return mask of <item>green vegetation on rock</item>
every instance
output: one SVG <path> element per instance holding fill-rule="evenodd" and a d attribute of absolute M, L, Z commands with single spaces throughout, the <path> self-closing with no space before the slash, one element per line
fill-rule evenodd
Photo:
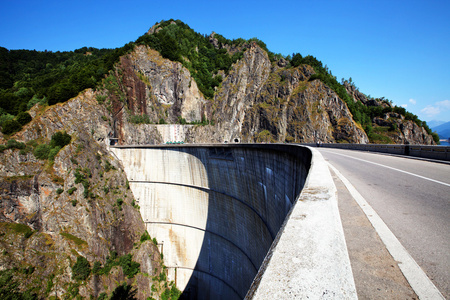
<path fill-rule="evenodd" d="M 91 273 L 91 267 L 89 262 L 86 258 L 82 256 L 77 256 L 77 260 L 73 266 L 72 267 L 72 279 L 79 280 L 86 280 L 89 276 Z"/>

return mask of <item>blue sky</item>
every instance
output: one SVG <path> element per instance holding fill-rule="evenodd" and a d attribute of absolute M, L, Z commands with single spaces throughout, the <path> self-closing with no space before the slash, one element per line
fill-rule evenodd
<path fill-rule="evenodd" d="M 199 33 L 208 34 L 214 31 L 230 39 L 242 37 L 246 39 L 256 37 L 265 42 L 270 51 L 286 55 L 298 52 L 305 56 L 311 54 L 323 62 L 338 79 L 350 77 L 362 93 L 376 97 L 385 97 L 427 121 L 435 120 L 450 121 L 450 0 L 401 1 L 385 0 L 334 1 L 330 0 L 228 1 L 179 0 L 163 1 L 127 1 L 123 0 L 95 1 L 80 0 L 76 1 L 61 0 L 57 1 L 0 0 L 0 46 L 10 49 L 29 49 L 57 51 L 75 50 L 84 46 L 102 48 L 115 48 L 135 40 L 157 22 L 173 18 L 181 20 Z"/>

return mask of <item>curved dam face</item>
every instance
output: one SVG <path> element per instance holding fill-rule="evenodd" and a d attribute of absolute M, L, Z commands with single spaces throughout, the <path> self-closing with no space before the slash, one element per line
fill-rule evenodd
<path fill-rule="evenodd" d="M 283 145 L 256 145 L 186 146 L 177 147 L 133 146 L 124 146 L 111 149 L 123 163 L 131 188 L 140 207 L 141 214 L 151 237 L 156 237 L 166 265 L 169 271 L 169 279 L 174 281 L 186 299 L 244 299 L 272 243 L 301 191 L 307 177 L 311 161 L 311 152 L 307 148 Z"/>

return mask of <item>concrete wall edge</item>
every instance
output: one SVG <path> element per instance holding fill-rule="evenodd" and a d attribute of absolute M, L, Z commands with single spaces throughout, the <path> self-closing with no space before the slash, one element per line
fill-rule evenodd
<path fill-rule="evenodd" d="M 337 203 L 337 191 L 327 165 L 321 154 L 315 149 L 308 147 L 312 153 L 311 167 L 306 184 L 286 220 L 258 273 L 245 299 L 290 299 L 294 298 L 307 299 L 357 299 L 357 295 L 346 244 Z"/>

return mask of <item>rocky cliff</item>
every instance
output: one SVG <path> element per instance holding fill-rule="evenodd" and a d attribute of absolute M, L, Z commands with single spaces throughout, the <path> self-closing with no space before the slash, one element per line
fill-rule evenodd
<path fill-rule="evenodd" d="M 121 144 L 133 144 L 158 143 L 164 141 L 155 131 L 156 126 L 142 123 L 170 123 L 211 121 L 205 126 L 186 127 L 185 141 L 194 143 L 223 142 L 340 142 L 367 143 L 368 139 L 361 127 L 355 123 L 345 103 L 329 88 L 317 80 L 309 82 L 309 78 L 315 71 L 309 66 L 305 65 L 295 68 L 284 68 L 270 61 L 266 52 L 253 42 L 245 52 L 242 59 L 235 64 L 215 93 L 214 99 L 208 100 L 202 95 L 189 71 L 179 63 L 165 59 L 157 52 L 145 46 L 139 46 L 130 54 L 122 58 L 114 74 L 114 78 L 118 83 L 119 93 L 111 93 L 111 89 L 106 84 L 104 92 L 112 108 L 112 114 L 116 127 L 115 131 Z M 139 126 L 132 123 L 139 118 L 143 120 Z M 116 96 L 121 93 L 123 98 Z"/>
<path fill-rule="evenodd" d="M 105 107 L 99 105 L 93 92 L 89 89 L 72 100 L 45 109 L 36 107 L 34 120 L 8 142 L 0 155 L 0 242 L 2 250 L 0 254 L 0 279 L 3 283 L 1 293 L 13 291 L 17 297 L 36 296 L 40 298 L 73 298 L 78 296 L 100 298 L 113 295 L 134 295 L 141 300 L 151 296 L 157 297 L 164 290 L 165 272 L 158 249 L 148 235 L 120 162 L 109 152 L 104 142 L 110 131 L 110 118 Z M 40 160 L 42 145 L 49 145 L 56 132 L 64 132 L 70 136 L 70 143 L 58 151 L 54 157 Z"/>
<path fill-rule="evenodd" d="M 369 97 L 362 93 L 352 84 L 348 82 L 344 82 L 344 85 L 349 95 L 351 95 L 355 102 L 360 102 L 373 111 L 371 123 L 372 121 L 376 142 L 383 143 L 410 144 L 416 144 L 435 145 L 436 143 L 431 135 L 424 127 L 419 125 L 411 119 L 407 119 L 408 116 L 415 116 L 406 112 L 402 109 L 394 106 L 391 102 L 384 99 L 377 99 Z"/>
<path fill-rule="evenodd" d="M 214 32 L 207 40 L 215 48 L 230 55 L 243 52 L 242 57 L 225 72 L 220 70 L 212 76 L 223 78 L 220 85 L 216 87 L 213 97 L 209 99 L 202 94 L 193 75 L 184 65 L 189 64 L 187 57 L 175 62 L 165 58 L 158 52 L 145 45 L 137 45 L 134 50 L 121 58 L 115 69 L 106 80 L 101 92 L 112 119 L 112 134 L 120 144 L 156 144 L 164 142 L 182 140 L 189 143 L 258 142 L 297 142 L 302 143 L 321 142 L 368 143 L 370 135 L 371 142 L 390 143 L 434 144 L 432 136 L 416 122 L 406 119 L 404 114 L 395 113 L 392 105 L 388 102 L 366 96 L 350 84 L 346 83 L 345 88 L 354 101 L 362 104 L 365 112 L 372 112 L 371 107 L 392 108 L 381 114 L 374 115 L 370 121 L 372 126 L 365 126 L 366 131 L 355 121 L 347 105 L 332 88 L 323 83 L 317 75 L 314 68 L 304 63 L 294 68 L 284 58 L 274 59 L 269 57 L 268 52 L 255 41 L 242 44 L 224 44 Z M 170 134 L 158 124 L 180 124 Z M 152 35 L 164 30 L 157 23 L 146 35 Z M 175 21 L 168 26 L 178 26 Z M 202 52 L 197 48 L 190 51 Z"/>

